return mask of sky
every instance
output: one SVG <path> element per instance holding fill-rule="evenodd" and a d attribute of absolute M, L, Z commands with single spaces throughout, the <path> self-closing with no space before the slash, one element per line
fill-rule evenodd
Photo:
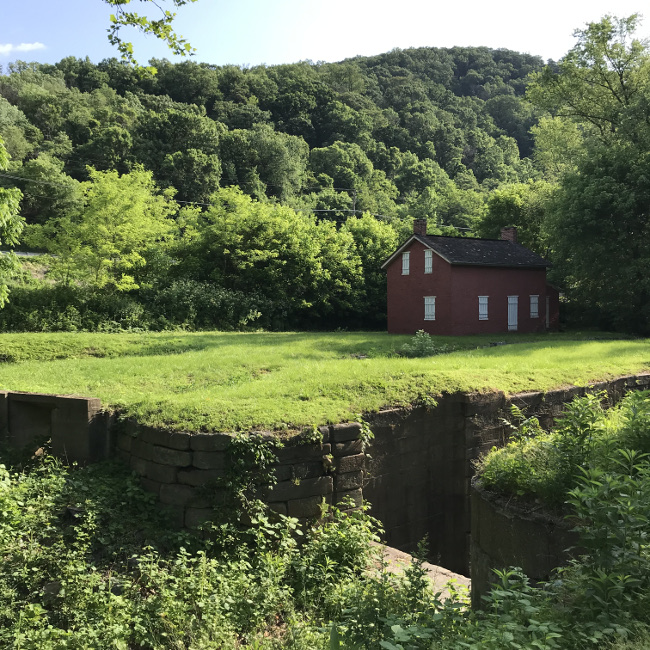
<path fill-rule="evenodd" d="M 333 62 L 360 55 L 375 55 L 397 48 L 421 47 L 484 46 L 510 49 L 557 61 L 576 43 L 572 31 L 609 13 L 621 17 L 646 11 L 648 18 L 637 34 L 642 38 L 650 37 L 650 5 L 640 0 L 547 0 L 542 3 L 523 0 L 444 0 L 401 0 L 388 3 L 381 0 L 229 0 L 199 0 L 178 9 L 174 28 L 196 48 L 195 61 L 218 65 L 233 64 L 244 66 L 269 65 L 307 60 Z M 67 56 L 88 57 L 95 63 L 118 54 L 107 41 L 106 35 L 111 9 L 100 0 L 0 0 L 0 66 L 16 60 L 54 63 Z M 123 37 L 134 42 L 136 58 L 142 65 L 152 58 L 181 60 L 156 39 L 126 32 Z M 133 10 L 143 12 L 149 3 L 133 1 Z M 147 14 L 156 17 L 153 5 Z M 170 0 L 159 0 L 163 7 Z"/>

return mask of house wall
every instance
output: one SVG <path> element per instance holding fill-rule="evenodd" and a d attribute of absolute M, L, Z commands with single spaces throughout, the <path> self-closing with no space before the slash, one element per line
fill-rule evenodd
<path fill-rule="evenodd" d="M 431 334 L 449 334 L 451 329 L 451 266 L 437 255 L 433 254 L 433 266 L 431 274 L 424 274 L 424 251 L 428 249 L 416 240 L 410 247 L 410 275 L 401 275 L 402 258 L 399 254 L 387 268 L 387 278 L 388 332 L 393 333 L 413 334 L 421 328 Z M 424 296 L 436 296 L 436 321 L 424 321 Z"/>
<path fill-rule="evenodd" d="M 457 335 L 507 332 L 508 296 L 519 295 L 517 332 L 542 332 L 546 330 L 546 269 L 521 269 L 450 265 L 434 252 L 433 257 L 433 273 L 424 274 L 424 252 L 427 247 L 415 240 L 410 247 L 410 275 L 401 275 L 401 254 L 387 267 L 388 332 L 399 334 L 412 334 L 421 329 L 433 335 Z M 424 321 L 424 296 L 436 296 L 436 320 Z M 478 296 L 489 296 L 488 320 L 480 321 L 478 316 Z M 539 317 L 530 319 L 529 295 L 539 295 Z M 557 291 L 551 297 L 552 330 L 557 328 Z"/>
<path fill-rule="evenodd" d="M 546 279 L 545 269 L 528 269 L 496 268 L 469 266 L 453 266 L 451 275 L 453 300 L 452 309 L 451 330 L 445 333 L 458 335 L 508 332 L 508 296 L 518 296 L 518 326 L 516 331 L 527 333 L 545 331 Z M 478 317 L 478 295 L 488 296 L 488 320 L 481 321 Z M 539 317 L 530 318 L 530 295 L 539 295 Z"/>

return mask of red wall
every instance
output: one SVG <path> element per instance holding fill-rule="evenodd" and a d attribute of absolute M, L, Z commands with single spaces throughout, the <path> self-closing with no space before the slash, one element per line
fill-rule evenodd
<path fill-rule="evenodd" d="M 508 296 L 518 295 L 518 332 L 538 332 L 546 330 L 546 298 L 547 290 L 545 269 L 521 269 L 468 266 L 451 266 L 433 252 L 433 274 L 424 274 L 424 245 L 416 241 L 410 246 L 410 275 L 401 275 L 401 254 L 387 267 L 388 297 L 388 332 L 393 333 L 403 333 L 412 334 L 421 328 L 431 334 L 455 335 L 508 332 L 507 320 Z M 436 321 L 424 321 L 424 296 L 436 296 Z M 488 320 L 480 321 L 478 317 L 478 295 L 488 297 Z M 539 317 L 530 319 L 530 295 L 539 295 Z M 551 292 L 551 329 L 556 325 L 557 300 Z"/>

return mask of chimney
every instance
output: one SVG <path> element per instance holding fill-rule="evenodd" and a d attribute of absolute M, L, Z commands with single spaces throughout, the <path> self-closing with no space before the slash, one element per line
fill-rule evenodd
<path fill-rule="evenodd" d="M 505 227 L 501 229 L 501 233 L 500 240 L 510 241 L 517 244 L 517 228 L 512 226 L 510 227 Z"/>
<path fill-rule="evenodd" d="M 413 226 L 413 233 L 419 235 L 427 235 L 427 219 L 425 218 L 423 219 L 414 219 Z"/>

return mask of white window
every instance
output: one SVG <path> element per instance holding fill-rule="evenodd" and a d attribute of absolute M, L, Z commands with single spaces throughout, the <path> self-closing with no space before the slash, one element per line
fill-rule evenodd
<path fill-rule="evenodd" d="M 530 318 L 539 318 L 539 295 L 530 295 Z"/>
<path fill-rule="evenodd" d="M 424 251 L 425 258 L 424 259 L 425 262 L 424 267 L 424 273 L 427 274 L 431 274 L 432 272 L 432 251 L 428 249 Z"/>
<path fill-rule="evenodd" d="M 402 275 L 407 275 L 409 274 L 410 266 L 410 252 L 404 252 L 402 255 Z"/>
<path fill-rule="evenodd" d="M 479 320 L 488 320 L 488 296 L 478 296 L 479 316 Z"/>
<path fill-rule="evenodd" d="M 435 320 L 435 306 L 436 296 L 424 296 L 424 320 Z"/>

